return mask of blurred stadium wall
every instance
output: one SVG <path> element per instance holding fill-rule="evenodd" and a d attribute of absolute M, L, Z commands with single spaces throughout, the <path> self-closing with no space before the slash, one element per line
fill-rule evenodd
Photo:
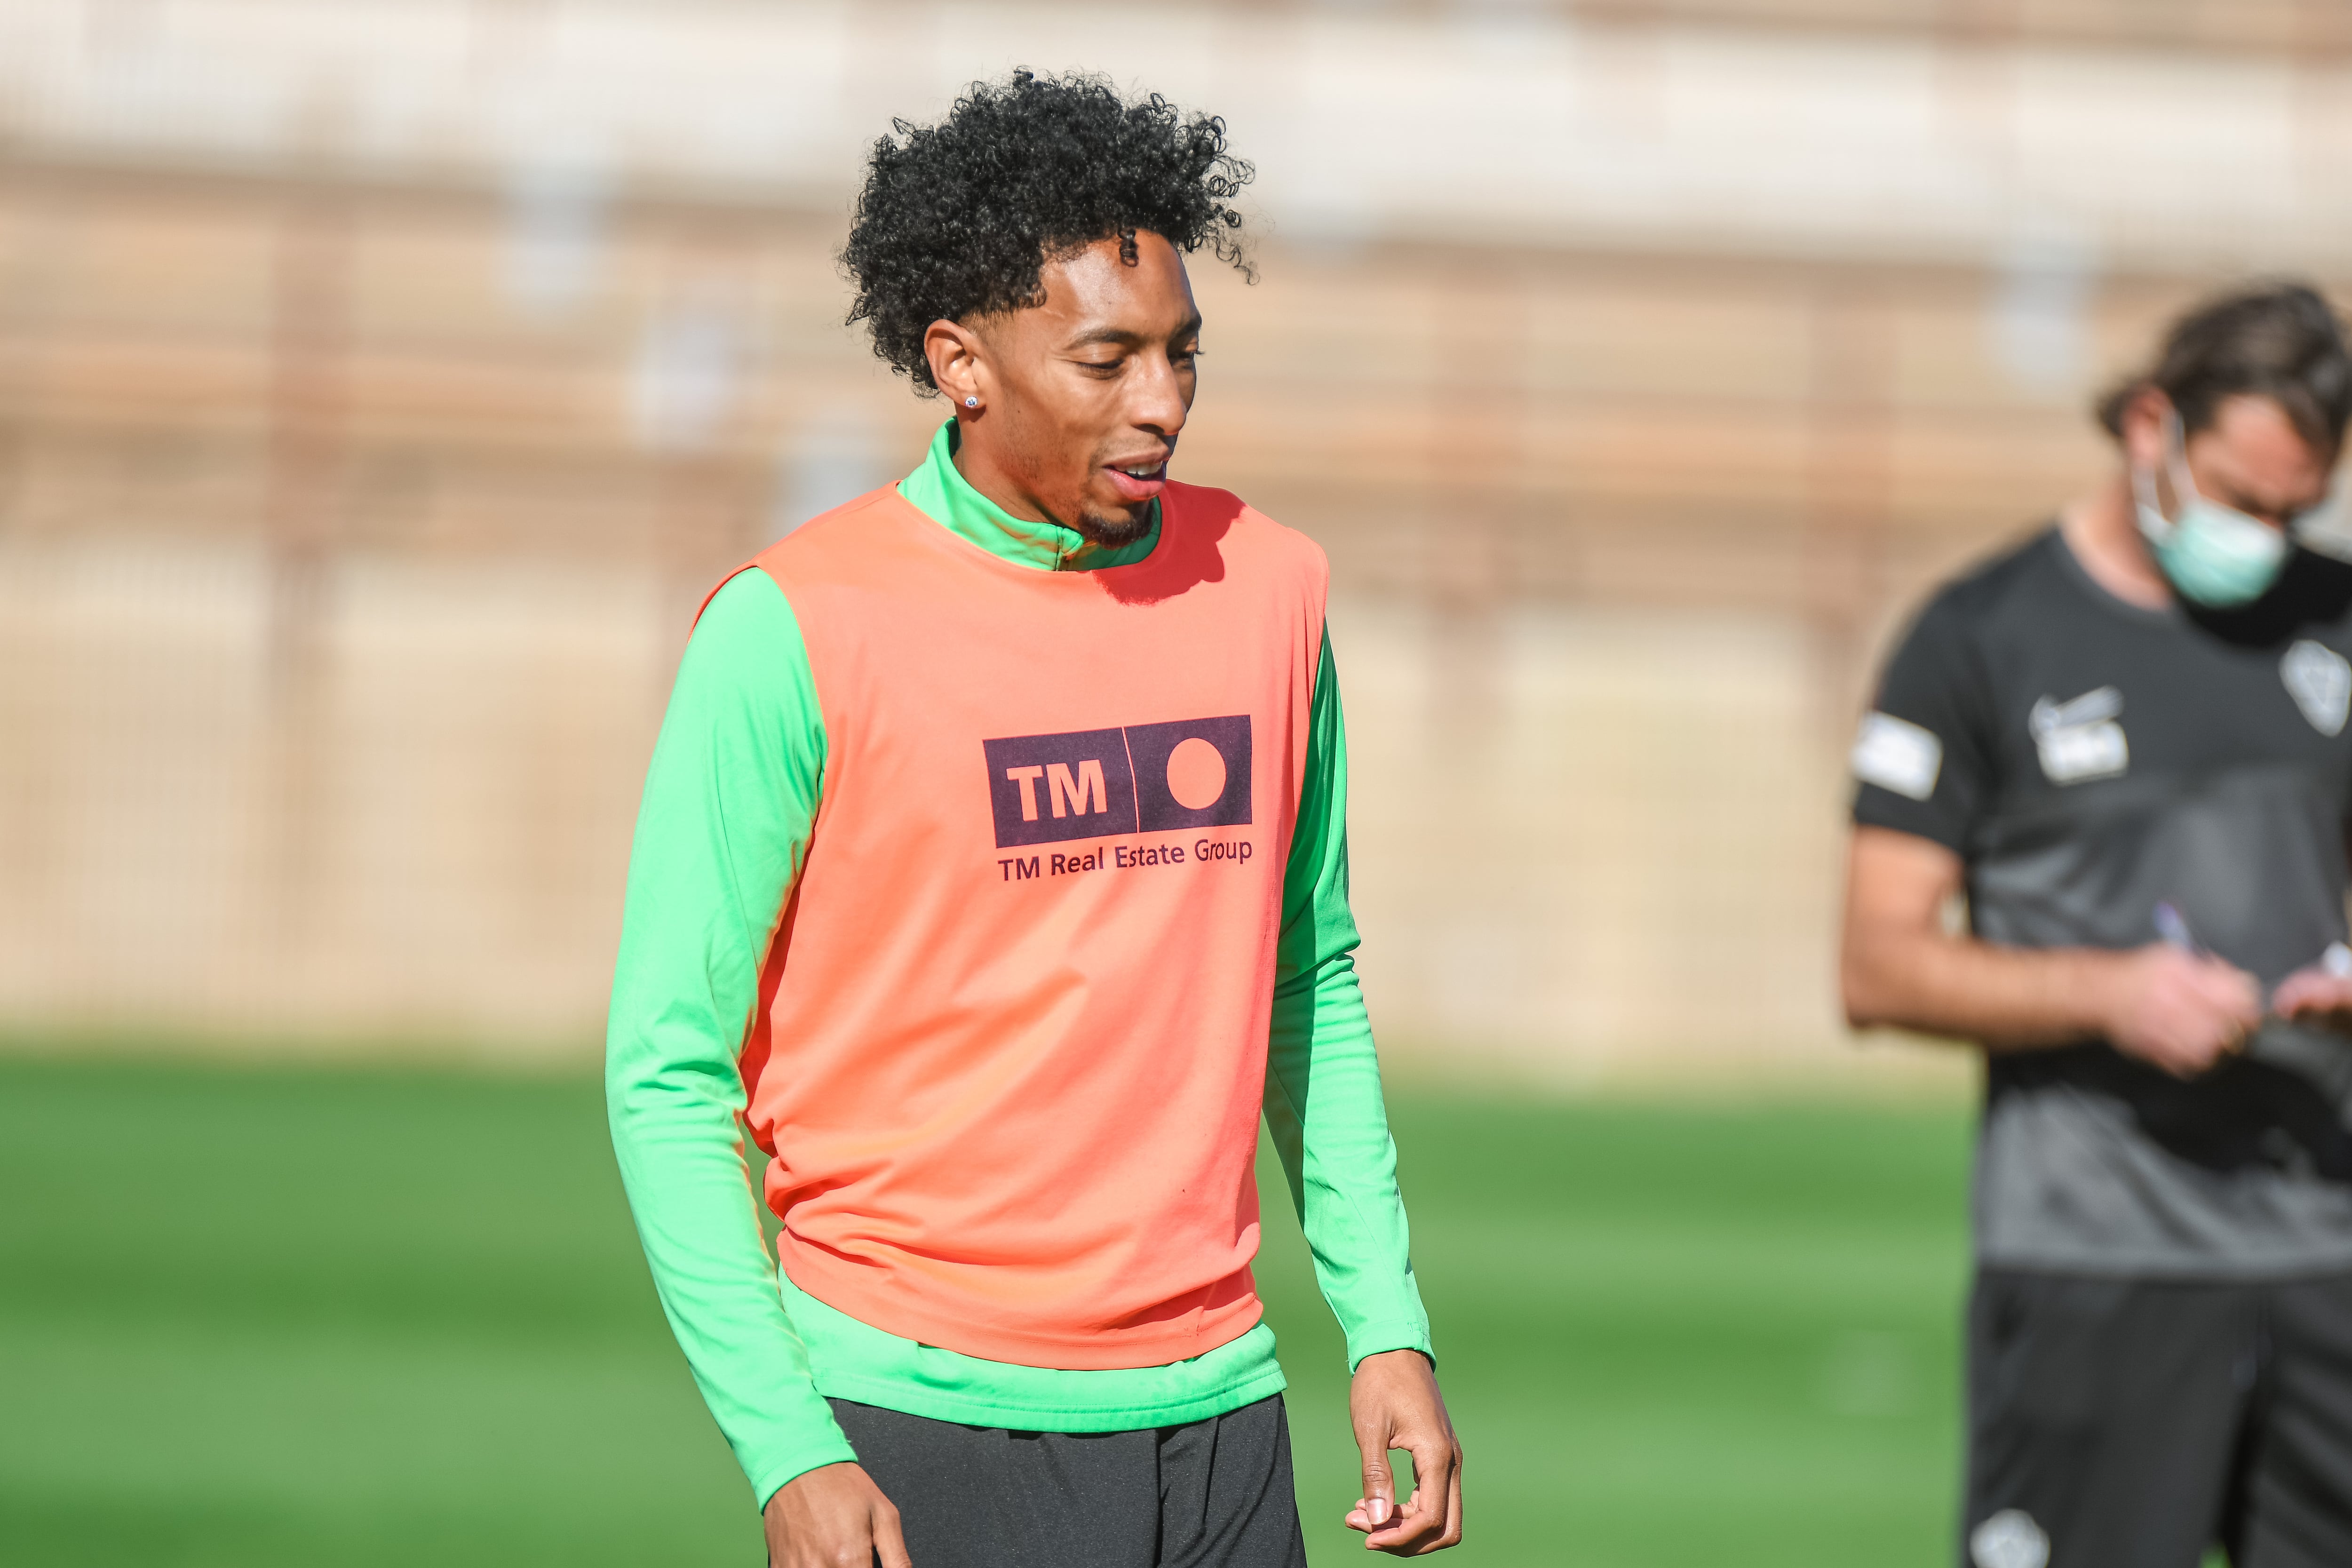
<path fill-rule="evenodd" d="M 1195 268 L 1213 329 L 1185 476 L 1235 488 L 1328 548 L 1356 761 L 1355 868 L 1375 1016 L 1406 1059 L 1577 1079 L 1846 1070 L 1831 993 L 1843 742 L 1891 619 L 1931 578 L 2036 521 L 2103 462 L 2081 405 L 2193 290 L 2258 270 L 2352 276 L 2352 8 L 2328 0 L 1712 0 L 1137 7 L 648 0 L 12 0 L 0 8 L 0 1028 L 18 1037 L 131 1031 L 241 1044 L 398 1042 L 579 1053 L 597 1036 L 639 775 L 693 602 L 723 569 L 815 511 L 905 470 L 940 410 L 886 375 L 848 329 L 832 260 L 866 143 L 1011 66 L 1097 68 L 1219 112 L 1259 164 L 1260 284 Z"/>

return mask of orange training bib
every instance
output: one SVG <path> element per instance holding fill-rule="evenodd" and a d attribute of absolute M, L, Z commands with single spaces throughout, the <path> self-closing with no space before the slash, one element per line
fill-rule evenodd
<path fill-rule="evenodd" d="M 1159 545 L 1145 562 L 1088 573 L 1040 572 L 989 555 L 884 489 L 814 521 L 756 558 L 790 599 L 803 632 L 828 739 L 823 795 L 803 873 L 776 935 L 741 1064 L 786 1273 L 809 1294 L 886 1331 L 991 1360 L 1077 1370 L 1156 1365 L 1200 1354 L 1246 1331 L 1261 1315 L 1249 1268 L 1259 1240 L 1254 1169 L 1284 870 L 1297 803 L 1323 627 L 1327 570 L 1319 549 L 1216 490 L 1170 485 Z"/>

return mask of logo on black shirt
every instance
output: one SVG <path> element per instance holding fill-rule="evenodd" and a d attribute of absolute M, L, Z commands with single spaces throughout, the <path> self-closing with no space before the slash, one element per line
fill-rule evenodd
<path fill-rule="evenodd" d="M 2116 721 L 2123 708 L 2123 696 L 2115 686 L 2104 686 L 2061 704 L 2045 695 L 2033 705 L 2029 722 L 2044 773 L 2054 783 L 2068 784 L 2124 773 L 2128 764 L 2128 745 L 2124 731 Z"/>
<path fill-rule="evenodd" d="M 2319 643 L 2306 638 L 2294 642 L 2281 659 L 2281 678 L 2305 719 L 2321 733 L 2332 737 L 2341 732 L 2352 712 L 2352 667 L 2343 656 Z"/>
<path fill-rule="evenodd" d="M 1252 729 L 1247 714 L 1108 729 L 983 741 L 996 844 L 1002 847 L 1118 835 L 1251 824 Z"/>

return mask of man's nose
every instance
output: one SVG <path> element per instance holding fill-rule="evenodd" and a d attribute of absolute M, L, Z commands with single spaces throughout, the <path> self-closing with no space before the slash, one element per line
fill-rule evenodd
<path fill-rule="evenodd" d="M 1137 402 L 1130 407 L 1130 418 L 1135 425 L 1173 437 L 1181 428 L 1189 413 L 1189 400 L 1175 365 L 1163 359 L 1154 358 L 1150 370 L 1137 382 Z"/>

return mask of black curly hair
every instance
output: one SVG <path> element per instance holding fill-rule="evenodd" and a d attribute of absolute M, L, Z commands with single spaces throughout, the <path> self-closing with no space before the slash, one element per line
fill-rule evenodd
<path fill-rule="evenodd" d="M 1184 114 L 1157 93 L 1129 104 L 1104 78 L 1077 73 L 1043 76 L 1019 69 L 1003 85 L 975 82 L 937 126 L 893 121 L 894 134 L 875 143 L 841 263 L 857 287 L 848 322 L 866 321 L 876 353 L 927 394 L 937 391 L 921 343 L 930 322 L 1035 306 L 1044 301 L 1040 273 L 1046 261 L 1114 237 L 1132 266 L 1138 232 L 1158 233 L 1182 252 L 1208 246 L 1216 257 L 1251 276 L 1240 237 L 1241 215 L 1229 202 L 1254 175 L 1252 165 L 1229 154 L 1223 121 L 1203 113 Z"/>

